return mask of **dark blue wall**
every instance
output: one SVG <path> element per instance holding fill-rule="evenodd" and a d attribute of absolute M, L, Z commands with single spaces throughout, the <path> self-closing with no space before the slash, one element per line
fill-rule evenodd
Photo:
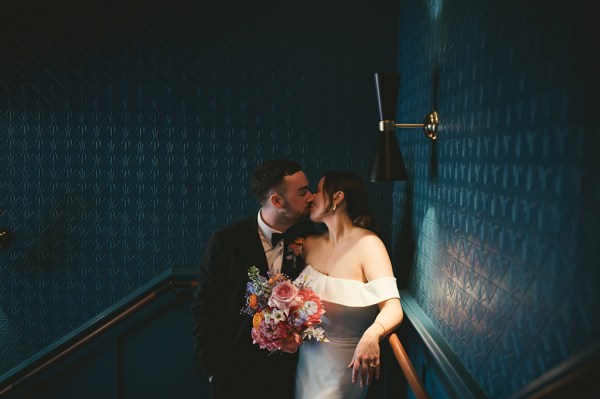
<path fill-rule="evenodd" d="M 441 114 L 440 139 L 434 146 L 416 131 L 397 132 L 411 179 L 405 183 L 370 185 L 400 279 L 489 397 L 506 397 L 571 357 L 590 349 L 600 335 L 598 245 L 599 161 L 592 153 L 599 147 L 600 135 L 592 119 L 596 104 L 598 59 L 591 51 L 587 28 L 591 19 L 581 5 L 558 2 L 395 1 L 353 2 L 189 2 L 181 1 L 85 5 L 66 2 L 49 4 L 26 1 L 2 10 L 0 32 L 0 225 L 15 232 L 13 246 L 0 251 L 0 374 L 11 369 L 167 269 L 195 269 L 208 236 L 225 224 L 257 210 L 247 182 L 256 163 L 277 156 L 291 157 L 305 164 L 311 181 L 330 168 L 352 169 L 365 176 L 378 128 L 372 73 L 393 68 L 402 73 L 397 121 L 415 124 L 434 108 Z"/>
<path fill-rule="evenodd" d="M 394 252 L 409 276 L 408 290 L 488 396 L 501 399 L 597 344 L 600 336 L 599 287 L 600 281 L 598 231 L 600 194 L 598 150 L 600 142 L 599 129 L 593 118 L 597 111 L 598 59 L 591 37 L 591 16 L 581 2 L 503 1 L 405 1 L 401 1 L 397 70 L 402 73 L 397 120 L 414 124 L 434 108 L 440 113 L 440 137 L 435 147 L 421 136 L 403 130 L 398 133 L 411 180 L 394 187 Z"/>
<path fill-rule="evenodd" d="M 373 73 L 395 67 L 398 2 L 383 0 L 366 2 L 328 1 L 289 2 L 185 1 L 46 2 L 26 0 L 2 8 L 0 32 L 0 226 L 14 231 L 12 246 L 0 251 L 0 376 L 93 317 L 165 270 L 196 270 L 208 236 L 225 225 L 258 210 L 248 186 L 252 171 L 259 162 L 276 157 L 288 157 L 303 163 L 313 184 L 327 169 L 350 169 L 366 176 L 374 147 L 378 121 Z M 370 185 L 385 237 L 389 238 L 392 186 Z"/>

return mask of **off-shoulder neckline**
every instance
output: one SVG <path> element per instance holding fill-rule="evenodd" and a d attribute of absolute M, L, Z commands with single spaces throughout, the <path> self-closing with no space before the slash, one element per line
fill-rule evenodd
<path fill-rule="evenodd" d="M 317 274 L 325 278 L 335 280 L 347 282 L 355 282 L 355 283 L 368 285 L 374 282 L 376 282 L 380 280 L 390 279 L 390 278 L 395 280 L 395 277 L 391 276 L 386 276 L 382 277 L 366 282 L 360 281 L 362 280 L 357 280 L 345 278 L 336 277 L 325 274 L 315 268 L 311 265 L 307 263 L 306 268 L 309 268 Z"/>

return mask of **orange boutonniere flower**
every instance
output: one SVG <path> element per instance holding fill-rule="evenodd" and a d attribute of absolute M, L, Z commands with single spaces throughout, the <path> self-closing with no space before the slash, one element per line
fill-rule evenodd
<path fill-rule="evenodd" d="M 292 260 L 292 267 L 295 269 L 299 259 L 303 258 L 303 248 L 304 238 L 300 237 L 296 237 L 293 242 L 288 245 L 286 259 Z"/>

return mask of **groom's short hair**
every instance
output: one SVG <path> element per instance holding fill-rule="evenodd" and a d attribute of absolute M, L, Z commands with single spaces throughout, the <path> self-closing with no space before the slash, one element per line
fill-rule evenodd
<path fill-rule="evenodd" d="M 261 205 L 263 205 L 267 200 L 271 191 L 281 192 L 285 191 L 285 182 L 284 178 L 302 170 L 301 166 L 296 162 L 285 159 L 276 159 L 262 163 L 256 168 L 251 185 L 253 192 Z"/>

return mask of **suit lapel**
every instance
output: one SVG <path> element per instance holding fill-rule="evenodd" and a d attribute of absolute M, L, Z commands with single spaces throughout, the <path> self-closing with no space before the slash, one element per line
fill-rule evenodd
<path fill-rule="evenodd" d="M 247 226 L 240 241 L 243 242 L 244 248 L 244 252 L 247 258 L 243 260 L 248 263 L 247 268 L 254 265 L 259 268 L 261 275 L 267 276 L 268 266 L 267 260 L 261 240 L 258 231 L 258 223 L 255 215 L 255 217 L 247 219 L 248 221 Z"/>

